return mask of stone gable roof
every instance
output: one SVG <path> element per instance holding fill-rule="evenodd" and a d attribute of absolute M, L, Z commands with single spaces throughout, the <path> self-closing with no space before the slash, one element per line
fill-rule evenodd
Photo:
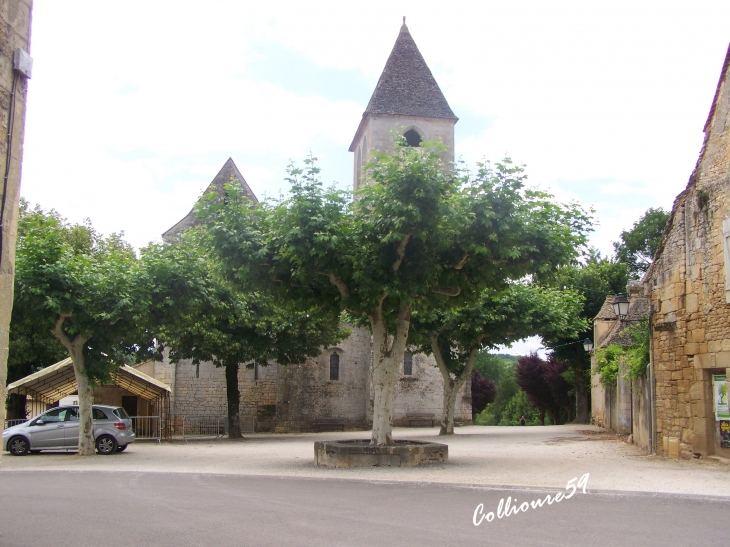
<path fill-rule="evenodd" d="M 404 23 L 363 116 L 370 114 L 388 114 L 443 118 L 458 120 L 451 109 L 413 39 Z"/>
<path fill-rule="evenodd" d="M 254 203 L 258 203 L 258 199 L 252 191 L 244 178 L 231 158 L 229 158 L 215 177 L 203 193 L 206 194 L 214 191 L 220 195 L 224 192 L 224 185 L 229 182 L 232 178 L 238 180 L 242 187 L 245 195 Z M 186 216 L 162 235 L 163 240 L 168 242 L 176 236 L 196 224 L 196 213 L 194 207 Z"/>

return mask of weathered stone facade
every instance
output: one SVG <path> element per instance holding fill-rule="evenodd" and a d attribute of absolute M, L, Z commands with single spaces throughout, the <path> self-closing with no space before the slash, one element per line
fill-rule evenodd
<path fill-rule="evenodd" d="M 0 185 L 0 223 L 1 227 L 0 274 L 0 400 L 5 401 L 6 389 L 9 330 L 13 300 L 14 271 L 18 208 L 20 188 L 28 78 L 14 69 L 13 57 L 15 49 L 20 48 L 29 53 L 30 47 L 32 0 L 0 0 L 0 171 L 6 183 Z M 5 403 L 0 408 L 0 417 L 5 418 Z"/>
<path fill-rule="evenodd" d="M 619 365 L 619 374 L 615 382 L 610 385 L 602 385 L 600 375 L 594 372 L 591 380 L 591 423 L 617 432 L 624 435 L 631 435 L 635 444 L 648 450 L 652 450 L 650 435 L 651 411 L 649 385 L 647 377 L 631 378 L 626 365 L 622 360 Z M 594 340 L 596 351 L 614 344 L 624 346 L 630 345 L 633 341 L 626 328 L 649 317 L 649 300 L 643 293 L 643 284 L 633 280 L 627 288 L 630 303 L 628 315 L 622 319 L 615 315 L 613 308 L 614 296 L 608 296 L 599 313 L 594 319 Z M 595 351 L 591 359 L 593 371 L 596 367 L 596 356 Z"/>
<path fill-rule="evenodd" d="M 653 263 L 643 280 L 652 305 L 652 365 L 655 384 L 655 426 L 656 452 L 666 456 L 689 458 L 694 456 L 715 454 L 730 456 L 730 449 L 720 449 L 718 424 L 715 420 L 711 383 L 712 375 L 730 373 L 730 84 L 729 78 L 730 54 L 729 48 L 708 120 L 704 128 L 705 139 L 699 159 L 686 189 L 676 198 L 661 246 Z"/>

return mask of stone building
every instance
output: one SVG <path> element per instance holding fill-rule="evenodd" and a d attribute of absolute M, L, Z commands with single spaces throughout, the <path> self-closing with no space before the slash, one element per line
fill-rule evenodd
<path fill-rule="evenodd" d="M 667 456 L 687 458 L 713 455 L 730 456 L 730 448 L 721 447 L 720 421 L 713 391 L 730 371 L 730 77 L 730 51 L 729 47 L 708 118 L 704 127 L 705 138 L 698 161 L 686 188 L 676 199 L 659 249 L 651 266 L 643 278 L 645 293 L 650 299 L 651 357 L 654 409 L 652 434 L 657 453 Z M 725 427 L 730 430 L 730 422 L 725 421 Z"/>
<path fill-rule="evenodd" d="M 0 400 L 5 401 L 9 331 L 12 310 L 18 209 L 19 204 L 27 89 L 32 67 L 32 61 L 29 55 L 31 34 L 32 0 L 0 0 L 0 169 L 4 175 L 4 182 L 0 188 Z M 5 404 L 0 406 L 0 415 L 5 416 Z"/>
<path fill-rule="evenodd" d="M 280 366 L 273 362 L 265 367 L 241 368 L 239 375 L 241 398 L 241 422 L 243 430 L 287 432 L 313 430 L 316 417 L 343 417 L 348 428 L 367 428 L 372 422 L 373 389 L 371 375 L 372 357 L 371 336 L 364 328 L 353 328 L 350 336 L 334 347 L 323 348 L 321 355 L 299 365 Z M 350 150 L 354 155 L 353 188 L 359 188 L 361 169 L 371 151 L 378 149 L 388 150 L 393 148 L 392 130 L 398 130 L 413 147 L 426 140 L 442 140 L 448 147 L 444 160 L 453 161 L 454 126 L 457 120 L 404 23 L 387 63 L 355 134 Z M 170 412 L 175 431 L 180 432 L 183 417 L 226 415 L 226 395 L 224 370 L 206 362 L 196 366 L 189 362 L 171 363 L 166 360 L 160 363 L 149 363 L 139 366 L 145 373 L 166 383 L 171 387 Z M 443 379 L 432 357 L 407 353 L 400 370 L 400 379 L 395 390 L 393 420 L 394 425 L 405 425 L 410 413 L 433 413 L 438 421 L 442 417 Z M 230 158 L 205 191 L 218 191 L 232 178 L 237 179 L 254 203 L 258 199 Z M 467 381 L 457 401 L 455 419 L 457 423 L 471 421 L 471 402 L 470 385 Z M 195 217 L 192 211 L 162 236 L 168 240 L 194 223 Z"/>
<path fill-rule="evenodd" d="M 593 373 L 591 381 L 591 423 L 617 432 L 624 435 L 631 435 L 635 444 L 651 452 L 650 423 L 652 418 L 650 384 L 646 374 L 636 378 L 630 378 L 625 361 L 620 361 L 618 378 L 610 385 L 601 384 L 600 374 Z M 634 341 L 627 331 L 627 327 L 649 317 L 650 308 L 649 300 L 644 294 L 643 284 L 638 281 L 633 281 L 628 284 L 629 304 L 628 314 L 624 317 L 619 318 L 613 310 L 614 296 L 608 296 L 594 321 L 594 343 L 597 350 L 613 345 L 628 346 Z M 596 365 L 596 353 L 592 357 L 592 370 Z"/>

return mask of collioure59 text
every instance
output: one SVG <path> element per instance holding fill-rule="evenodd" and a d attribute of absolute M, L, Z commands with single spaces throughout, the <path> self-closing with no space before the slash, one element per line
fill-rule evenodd
<path fill-rule="evenodd" d="M 566 489 L 570 494 L 559 492 L 552 496 L 549 494 L 543 499 L 537 499 L 530 502 L 523 502 L 519 505 L 516 498 L 513 501 L 511 496 L 507 498 L 506 503 L 504 497 L 500 501 L 496 513 L 496 518 L 508 517 L 522 512 L 526 512 L 529 508 L 536 509 L 546 504 L 551 505 L 572 498 L 580 488 L 585 495 L 589 474 L 588 472 L 579 478 L 575 477 L 567 482 Z M 484 513 L 484 504 L 479 504 L 474 511 L 473 520 L 474 525 L 478 526 L 486 519 L 487 522 L 492 522 L 495 518 L 495 512 Z"/>

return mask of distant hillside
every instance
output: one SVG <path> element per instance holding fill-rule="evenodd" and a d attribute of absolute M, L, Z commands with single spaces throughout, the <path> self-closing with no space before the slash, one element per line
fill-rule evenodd
<path fill-rule="evenodd" d="M 500 354 L 491 354 L 498 358 L 511 362 L 516 363 L 519 357 L 519 356 L 515 355 L 505 354 L 498 353 Z"/>

